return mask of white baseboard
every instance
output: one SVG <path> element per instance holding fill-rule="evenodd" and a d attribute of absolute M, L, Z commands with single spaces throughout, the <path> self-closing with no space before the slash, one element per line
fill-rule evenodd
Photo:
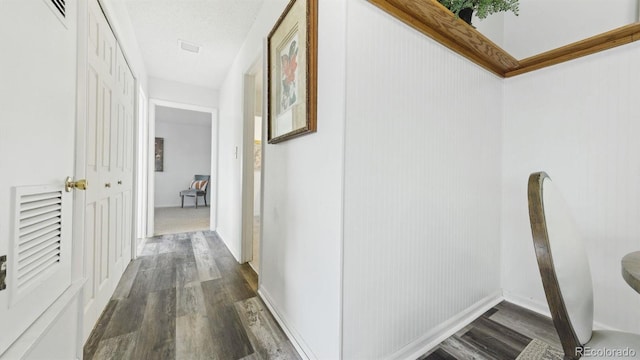
<path fill-rule="evenodd" d="M 525 297 L 508 292 L 505 292 L 504 296 L 505 300 L 509 302 L 542 315 L 547 317 L 551 317 L 550 311 L 547 303 L 537 300 L 530 298 Z M 593 325 L 593 329 L 598 330 L 602 330 L 621 331 L 618 329 L 610 326 L 596 321 L 594 321 Z"/>
<path fill-rule="evenodd" d="M 226 241 L 224 236 L 217 230 L 214 230 L 215 233 L 220 239 L 227 248 L 237 262 L 241 264 L 243 263 L 240 256 L 238 256 L 240 252 L 235 249 L 237 248 L 232 247 L 231 244 Z"/>
<path fill-rule="evenodd" d="M 528 297 L 524 297 L 504 290 L 504 299 L 509 302 L 547 317 L 551 317 L 549 309 L 547 303 Z"/>
<path fill-rule="evenodd" d="M 153 207 L 157 209 L 160 208 L 179 208 L 182 206 L 178 203 L 177 205 L 171 204 L 156 205 Z"/>
<path fill-rule="evenodd" d="M 502 291 L 496 291 L 443 323 L 439 325 L 426 334 L 391 355 L 386 357 L 386 359 L 415 359 L 432 349 L 447 338 L 453 335 L 477 318 L 503 300 Z"/>
<path fill-rule="evenodd" d="M 289 326 L 288 322 L 284 316 L 277 310 L 271 297 L 268 292 L 263 288 L 259 288 L 258 294 L 283 330 L 302 359 L 307 360 L 317 359 L 309 347 L 305 343 L 300 335 L 293 327 Z"/>

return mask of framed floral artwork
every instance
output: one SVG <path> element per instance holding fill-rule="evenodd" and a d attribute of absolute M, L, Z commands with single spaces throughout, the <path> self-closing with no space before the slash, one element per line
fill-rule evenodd
<path fill-rule="evenodd" d="M 291 0 L 269 34 L 267 39 L 268 47 L 268 143 L 272 144 L 287 140 L 305 134 L 315 132 L 317 127 L 316 95 L 317 89 L 317 0 Z"/>

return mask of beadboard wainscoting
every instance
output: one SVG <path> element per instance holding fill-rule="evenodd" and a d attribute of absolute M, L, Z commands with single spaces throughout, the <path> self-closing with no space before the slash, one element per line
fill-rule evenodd
<path fill-rule="evenodd" d="M 466 310 L 494 298 L 500 290 L 500 225 L 502 92 L 502 80 L 398 21 L 364 0 L 348 1 L 347 40 L 347 80 L 344 220 L 343 359 L 385 359 L 409 354 L 406 349 L 418 349 L 447 334 Z"/>
<path fill-rule="evenodd" d="M 640 130 L 638 99 L 640 91 L 640 45 L 635 43 L 505 81 L 505 121 L 503 129 L 503 176 L 502 213 L 503 255 L 503 284 L 505 293 L 525 299 L 532 303 L 546 304 L 532 241 L 527 208 L 527 180 L 530 173 L 537 171 L 546 171 L 562 192 L 585 239 L 594 286 L 594 320 L 604 326 L 640 333 L 640 296 L 622 280 L 620 262 L 625 254 L 640 249 L 640 144 L 638 137 Z"/>

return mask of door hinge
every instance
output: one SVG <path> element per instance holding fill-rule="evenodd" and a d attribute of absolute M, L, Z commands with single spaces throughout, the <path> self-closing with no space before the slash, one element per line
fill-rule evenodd
<path fill-rule="evenodd" d="M 7 260 L 7 256 L 6 255 L 4 256 L 0 256 L 0 291 L 5 290 L 6 288 L 6 283 L 5 283 L 7 268 L 7 263 L 6 265 Z"/>

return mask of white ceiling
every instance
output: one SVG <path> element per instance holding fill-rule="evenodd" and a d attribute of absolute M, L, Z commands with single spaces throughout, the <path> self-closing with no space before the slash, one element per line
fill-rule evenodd
<path fill-rule="evenodd" d="M 149 76 L 216 89 L 219 88 L 239 50 L 264 0 L 124 0 L 130 17 Z M 200 53 L 196 54 L 181 50 L 178 44 L 179 39 L 202 46 Z"/>
<path fill-rule="evenodd" d="M 156 106 L 156 122 L 175 123 L 185 125 L 191 125 L 211 127 L 211 113 L 202 112 L 183 109 L 173 108 L 161 106 Z"/>

